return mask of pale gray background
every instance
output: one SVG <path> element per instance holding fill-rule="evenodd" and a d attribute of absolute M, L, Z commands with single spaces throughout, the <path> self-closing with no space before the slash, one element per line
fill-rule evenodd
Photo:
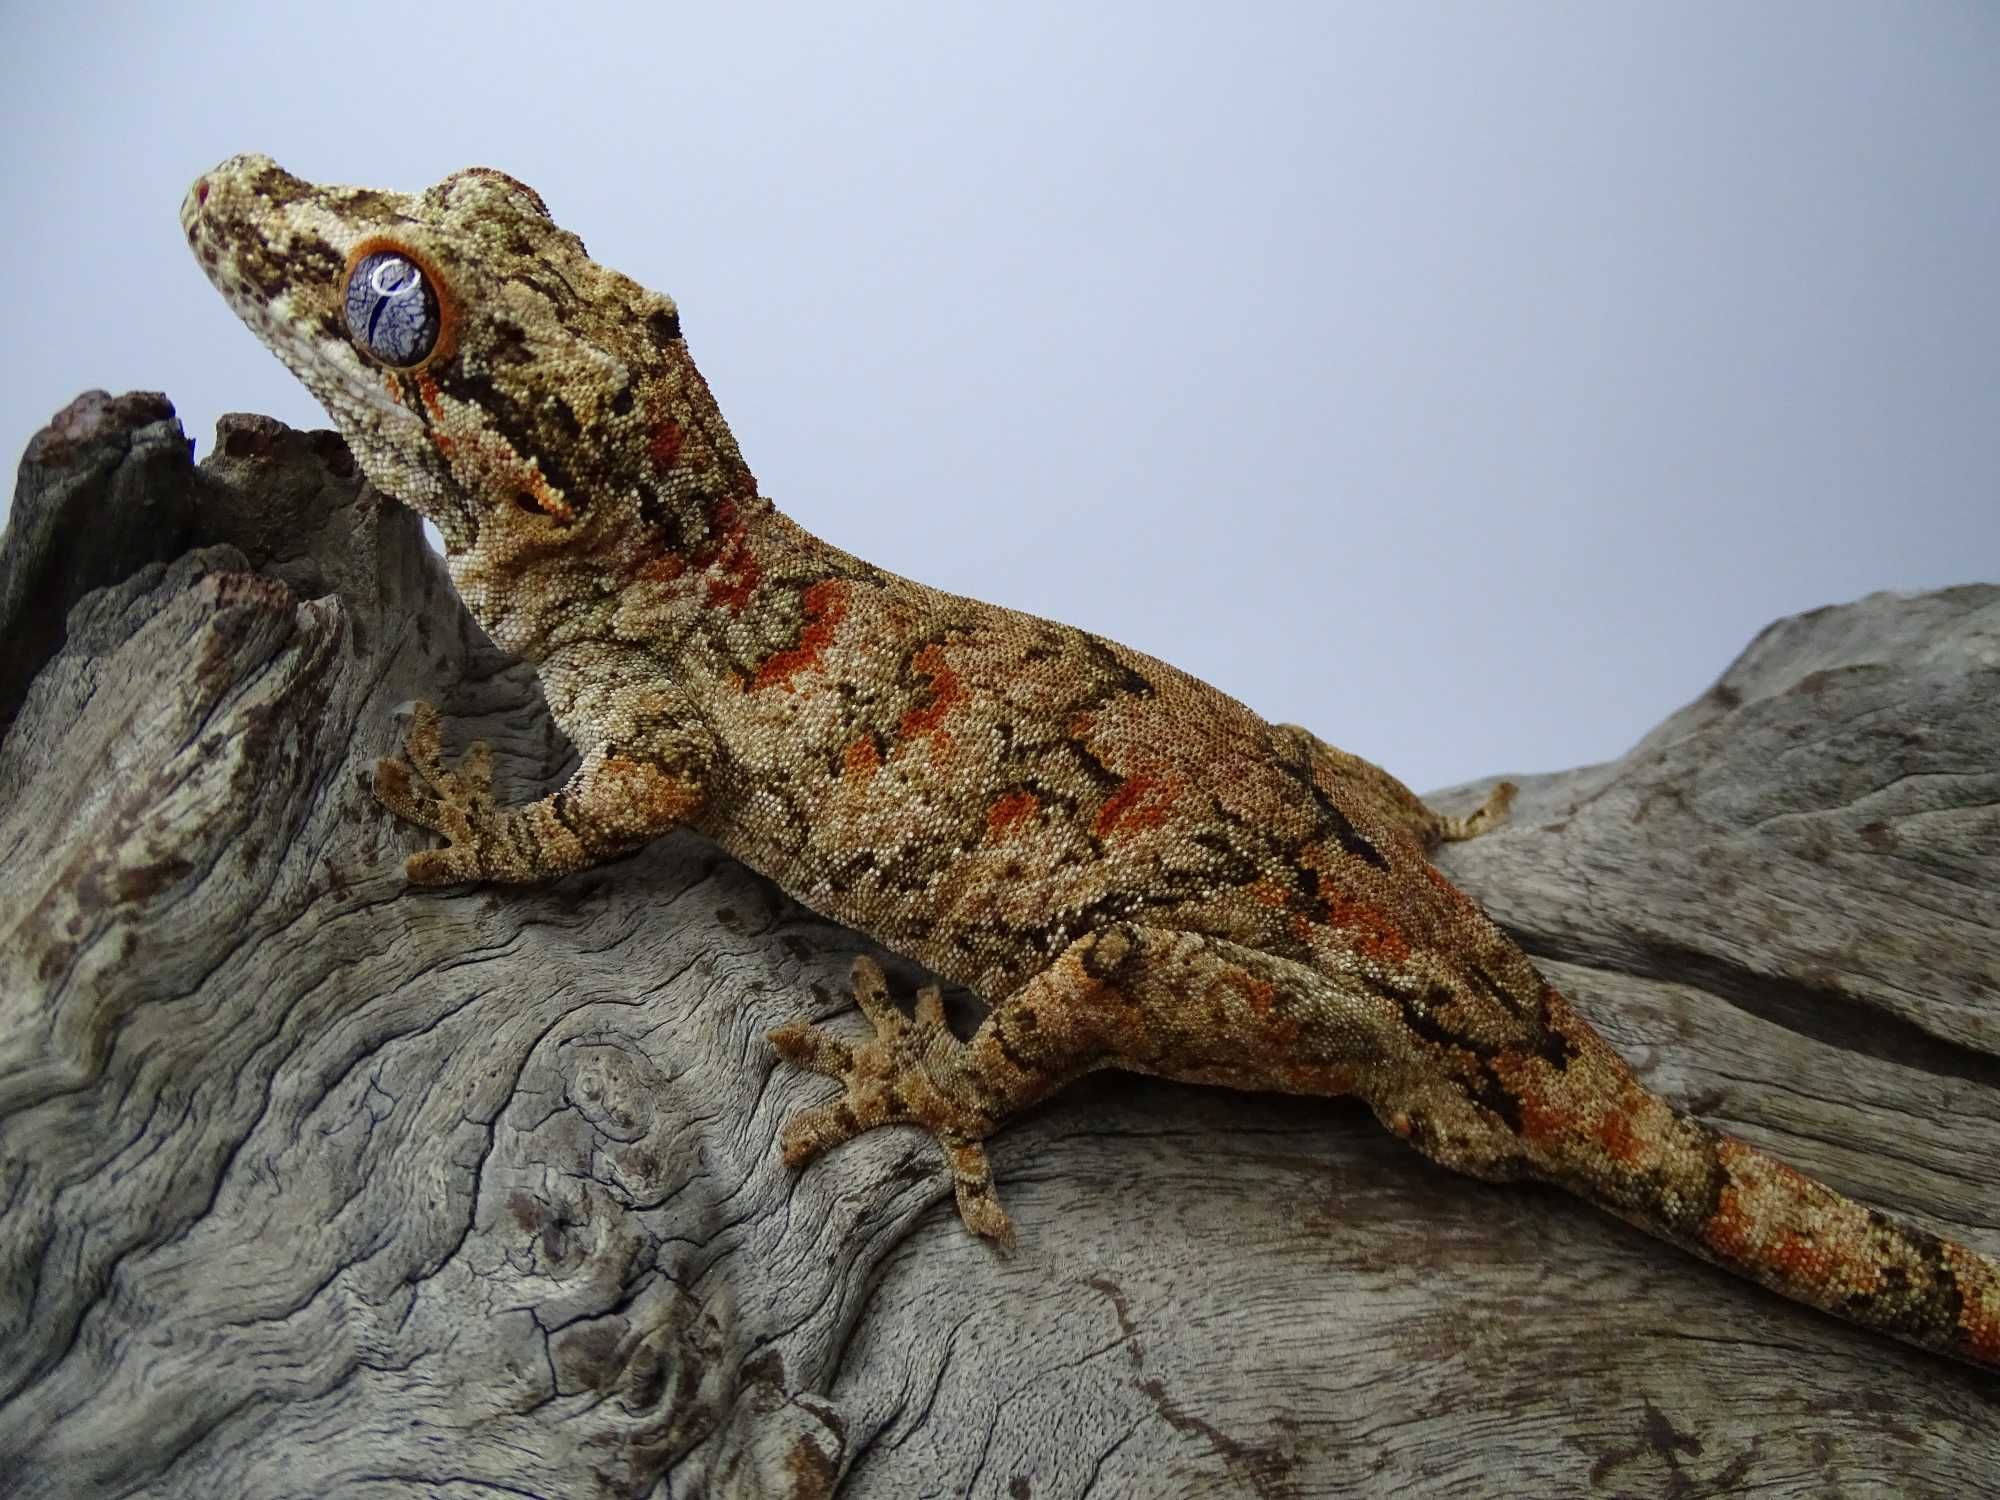
<path fill-rule="evenodd" d="M 1426 785 L 1609 757 L 1709 680 L 1772 617 L 1863 593 L 2000 576 L 2000 3 L 874 6 L 316 4 L 5 7 L 0 29 L 0 115 L 10 356 L 0 366 L 0 442 L 10 453 L 81 388 L 164 388 L 205 452 L 218 413 L 245 408 L 324 426 L 316 408 L 196 273 L 175 219 L 187 183 L 225 154 L 258 148 L 303 176 L 412 190 L 466 164 L 495 164 L 535 185 L 600 258 L 679 298 L 689 339 L 768 493 L 811 530 L 923 580 L 1084 624 L 1155 652 Z"/>

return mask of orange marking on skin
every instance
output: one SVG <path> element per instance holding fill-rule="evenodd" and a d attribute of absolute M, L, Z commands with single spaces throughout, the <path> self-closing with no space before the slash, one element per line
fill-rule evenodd
<path fill-rule="evenodd" d="M 1099 809 L 1093 824 L 1094 832 L 1101 838 L 1122 826 L 1131 831 L 1158 826 L 1165 818 L 1178 794 L 1179 788 L 1164 780 L 1136 774 L 1126 779 Z"/>
<path fill-rule="evenodd" d="M 1702 1242 L 1719 1255 L 1741 1263 L 1762 1261 L 1755 1184 L 1737 1173 L 1750 1151 L 1740 1143 L 1726 1137 L 1718 1146 L 1717 1157 L 1730 1179 L 1719 1195 L 1717 1209 L 1697 1232 Z"/>
<path fill-rule="evenodd" d="M 1546 1145 L 1587 1133 L 1592 1129 L 1571 1103 L 1546 1089 L 1547 1065 L 1542 1060 L 1504 1052 L 1491 1061 L 1494 1076 L 1518 1106 L 1520 1123 L 1518 1136 L 1529 1144 Z"/>
<path fill-rule="evenodd" d="M 663 419 L 650 430 L 648 448 L 650 459 L 655 468 L 663 470 L 671 467 L 679 455 L 685 439 L 684 431 L 678 422 L 669 417 Z"/>
<path fill-rule="evenodd" d="M 1613 1159 L 1628 1165 L 1636 1164 L 1645 1152 L 1645 1142 L 1635 1129 L 1631 1117 L 1620 1109 L 1606 1112 L 1598 1122 L 1595 1131 L 1598 1139 Z"/>
<path fill-rule="evenodd" d="M 1661 1123 L 1640 1118 L 1637 1112 L 1657 1102 L 1642 1094 L 1608 1107 L 1593 1101 L 1572 1101 L 1553 1081 L 1545 1060 L 1516 1054 L 1504 1054 L 1492 1061 L 1494 1076 L 1518 1105 L 1520 1121 L 1519 1137 L 1530 1144 L 1549 1146 L 1564 1141 L 1595 1140 L 1614 1161 L 1632 1167 L 1643 1165 L 1657 1139 Z"/>
<path fill-rule="evenodd" d="M 1960 1345 L 1970 1357 L 1988 1362 L 2000 1362 L 2000 1317 L 1983 1316 L 1969 1306 L 1960 1317 Z"/>
<path fill-rule="evenodd" d="M 616 784 L 622 794 L 620 799 L 626 807 L 645 810 L 649 823 L 663 827 L 667 822 L 683 820 L 698 810 L 703 799 L 699 790 L 651 765 L 624 757 L 610 756 L 599 762 L 595 775 L 600 785 Z"/>
<path fill-rule="evenodd" d="M 1854 1257 L 1839 1257 L 1834 1247 L 1820 1243 L 1813 1238 L 1795 1231 L 1786 1231 L 1777 1236 L 1767 1249 L 1766 1262 L 1790 1281 L 1811 1285 L 1826 1284 L 1835 1258 L 1851 1263 Z M 1846 1287 L 1850 1290 L 1871 1289 L 1880 1281 L 1875 1267 L 1865 1267 L 1869 1284 L 1866 1288 Z"/>
<path fill-rule="evenodd" d="M 753 690 L 777 685 L 793 691 L 792 676 L 819 666 L 823 653 L 831 643 L 847 609 L 846 585 L 842 579 L 825 579 L 805 589 L 801 600 L 804 618 L 797 646 L 775 652 L 757 667 L 752 685 Z"/>
<path fill-rule="evenodd" d="M 538 466 L 531 463 L 525 470 L 522 488 L 533 497 L 537 504 L 544 512 L 557 520 L 567 522 L 574 518 L 573 508 L 550 488 Z"/>
<path fill-rule="evenodd" d="M 480 443 L 473 450 L 488 461 L 494 473 L 511 481 L 520 492 L 527 494 L 544 513 L 564 523 L 574 519 L 574 509 L 552 490 L 536 463 L 523 463 L 505 442 L 498 445 L 498 453 L 491 452 L 493 445 Z M 426 371 L 418 371 L 413 376 L 421 400 L 432 421 L 431 438 L 440 455 L 451 461 L 458 443 L 446 430 L 447 418 L 435 379 Z"/>
<path fill-rule="evenodd" d="M 1245 985 L 1247 1000 L 1252 1011 L 1260 1017 L 1269 1016 L 1275 1005 L 1275 987 L 1271 982 L 1251 979 Z"/>
<path fill-rule="evenodd" d="M 1257 903 L 1270 907 L 1283 908 L 1290 904 L 1291 894 L 1285 887 L 1272 880 L 1260 879 L 1246 888 L 1246 894 Z"/>
<path fill-rule="evenodd" d="M 1310 919 L 1303 914 L 1294 914 L 1290 925 L 1293 938 L 1302 945 L 1310 945 L 1313 933 L 1313 925 Z"/>
<path fill-rule="evenodd" d="M 987 813 L 988 838 L 997 842 L 1016 824 L 1038 812 L 1041 804 L 1035 794 L 1026 790 L 1016 790 L 1002 796 L 989 806 Z"/>
<path fill-rule="evenodd" d="M 968 695 L 959 674 L 948 664 L 940 645 L 934 643 L 924 647 L 912 660 L 913 667 L 931 679 L 931 697 L 929 702 L 906 712 L 898 724 L 899 738 L 911 739 L 928 734 L 936 734 L 942 721 L 953 708 L 965 701 Z"/>
<path fill-rule="evenodd" d="M 1708 1247 L 1783 1280 L 1802 1300 L 1835 1307 L 1841 1298 L 1879 1293 L 1885 1285 L 1885 1264 L 1867 1238 L 1868 1210 L 1786 1164 L 1766 1156 L 1742 1142 L 1724 1138 L 1716 1153 L 1730 1176 L 1717 1210 L 1699 1232 Z"/>
<path fill-rule="evenodd" d="M 423 374 L 415 377 L 421 401 L 431 419 L 430 435 L 434 445 L 443 457 L 450 458 L 456 446 L 455 441 L 446 430 L 446 416 L 442 408 L 441 395 L 433 379 Z M 391 375 L 390 380 L 393 387 L 394 379 Z"/>
<path fill-rule="evenodd" d="M 1958 1323 L 1960 1348 L 1968 1357 L 2000 1364 L 2000 1288 L 1995 1288 L 1970 1250 L 1948 1241 L 1941 1253 L 1963 1293 Z M 1986 1283 L 1986 1294 L 1982 1297 L 1980 1290 L 1982 1282 Z"/>
<path fill-rule="evenodd" d="M 1700 1238 L 1708 1247 L 1726 1258 L 1740 1262 L 1751 1260 L 1758 1246 L 1752 1220 L 1747 1213 L 1741 1186 L 1732 1182 L 1719 1193 L 1716 1211 L 1700 1228 Z"/>
<path fill-rule="evenodd" d="M 1521 1123 L 1520 1138 L 1532 1144 L 1546 1144 L 1559 1139 L 1570 1132 L 1576 1120 L 1572 1114 L 1533 1088 L 1511 1089 L 1519 1106 Z"/>
<path fill-rule="evenodd" d="M 882 755 L 872 735 L 865 735 L 846 745 L 843 754 L 843 774 L 845 779 L 851 782 L 863 782 L 872 777 L 882 764 Z"/>
<path fill-rule="evenodd" d="M 710 538 L 695 554 L 692 561 L 694 567 L 715 572 L 708 582 L 708 598 L 711 605 L 728 609 L 733 614 L 740 614 L 762 580 L 761 565 L 749 549 L 746 526 L 738 514 L 734 502 L 726 498 L 716 504 L 711 514 Z"/>
<path fill-rule="evenodd" d="M 1367 902 L 1335 892 L 1327 901 L 1327 919 L 1329 924 L 1352 936 L 1356 948 L 1362 955 L 1385 963 L 1402 964 L 1411 956 L 1408 944 L 1385 910 Z"/>
<path fill-rule="evenodd" d="M 670 582 L 686 571 L 686 561 L 677 553 L 663 552 L 641 566 L 635 575 L 642 581 L 659 583 Z"/>

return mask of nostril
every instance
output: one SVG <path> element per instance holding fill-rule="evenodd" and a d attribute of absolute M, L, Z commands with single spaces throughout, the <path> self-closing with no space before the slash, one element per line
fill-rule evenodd
<path fill-rule="evenodd" d="M 195 186 L 195 199 L 198 206 L 204 204 L 209 193 L 210 189 L 207 179 L 203 177 Z"/>

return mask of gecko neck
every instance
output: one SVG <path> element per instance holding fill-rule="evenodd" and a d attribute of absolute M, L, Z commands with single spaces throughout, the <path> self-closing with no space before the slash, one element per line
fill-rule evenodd
<path fill-rule="evenodd" d="M 644 519 L 620 507 L 586 507 L 565 527 L 503 508 L 489 510 L 471 545 L 454 545 L 446 534 L 446 567 L 463 601 L 497 646 L 540 666 L 580 645 L 619 643 L 671 660 L 687 651 L 712 659 L 719 639 L 762 640 L 786 629 L 782 618 L 797 611 L 799 590 L 817 578 L 865 566 L 798 526 L 750 484 L 735 492 L 665 517 L 656 509 Z"/>

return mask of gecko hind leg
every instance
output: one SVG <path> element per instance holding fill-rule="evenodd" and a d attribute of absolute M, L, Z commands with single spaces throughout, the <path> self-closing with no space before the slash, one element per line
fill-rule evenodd
<path fill-rule="evenodd" d="M 841 1080 L 846 1089 L 835 1102 L 798 1111 L 785 1125 L 781 1139 L 785 1164 L 800 1168 L 825 1151 L 879 1125 L 908 1122 L 926 1130 L 939 1142 L 951 1173 L 959 1212 L 968 1229 L 1008 1246 L 1014 1240 L 1010 1221 L 994 1195 L 989 1159 L 980 1139 L 966 1133 L 980 1118 L 978 1104 L 953 1085 L 958 1071 L 949 1064 L 962 1045 L 945 1024 L 940 988 L 934 983 L 919 992 L 913 1016 L 906 1017 L 891 999 L 885 974 L 874 958 L 863 955 L 854 960 L 850 981 L 854 998 L 875 1029 L 874 1037 L 858 1046 L 802 1020 L 771 1030 L 769 1039 L 785 1059 L 814 1073 Z"/>
<path fill-rule="evenodd" d="M 796 1065 L 844 1083 L 840 1098 L 794 1115 L 782 1132 L 783 1159 L 795 1168 L 878 1124 L 914 1124 L 935 1137 L 951 1168 L 959 1210 L 968 1229 L 1004 1244 L 1012 1241 L 1010 1221 L 998 1202 L 982 1141 L 1011 1116 L 1095 1068 L 1112 1067 L 1199 1082 L 1327 1095 L 1354 1093 L 1370 1066 L 1395 1046 L 1393 1015 L 1374 998 L 1352 1003 L 1303 965 L 1201 934 L 1119 923 L 1076 939 L 1045 969 L 996 1004 L 970 1040 L 962 1043 L 946 1028 L 936 987 L 923 990 L 912 1019 L 895 1007 L 879 965 L 864 957 L 854 964 L 855 999 L 876 1028 L 874 1037 L 854 1044 L 818 1026 L 797 1020 L 768 1033 L 779 1054 Z"/>

